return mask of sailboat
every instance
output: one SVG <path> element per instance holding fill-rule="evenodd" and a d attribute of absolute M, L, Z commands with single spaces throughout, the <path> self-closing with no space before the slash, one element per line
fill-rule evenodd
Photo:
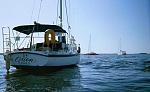
<path fill-rule="evenodd" d="M 72 35 L 69 39 L 69 35 L 65 29 L 63 29 L 62 24 L 62 0 L 60 0 L 60 25 L 48 24 L 43 24 L 37 23 L 35 20 L 34 24 L 28 25 L 21 25 L 17 26 L 12 29 L 12 34 L 9 27 L 4 27 L 2 28 L 3 40 L 3 53 L 4 59 L 6 62 L 6 69 L 9 73 L 10 66 L 14 67 L 17 69 L 27 70 L 32 71 L 32 69 L 39 69 L 55 67 L 60 67 L 73 66 L 78 64 L 80 60 L 80 49 L 77 49 L 77 44 L 75 43 L 75 39 Z M 21 46 L 24 42 L 25 44 L 22 48 Z M 40 38 L 41 39 L 43 40 L 40 42 L 38 42 Z M 15 31 L 17 35 L 15 37 L 14 33 Z M 22 34 L 26 36 L 20 37 L 23 35 L 19 35 Z M 38 33 L 38 36 L 35 35 Z M 66 39 L 68 38 L 69 40 L 68 40 Z M 28 44 L 26 43 L 27 41 L 28 43 Z M 20 40 L 23 39 L 22 41 Z M 42 34 L 42 38 L 41 36 Z"/>
<path fill-rule="evenodd" d="M 91 34 L 89 40 L 88 53 L 83 54 L 86 55 L 100 55 L 94 52 L 91 52 Z"/>
<path fill-rule="evenodd" d="M 120 38 L 118 49 L 118 55 L 126 55 L 126 51 L 122 51 L 121 48 L 121 40 Z"/>

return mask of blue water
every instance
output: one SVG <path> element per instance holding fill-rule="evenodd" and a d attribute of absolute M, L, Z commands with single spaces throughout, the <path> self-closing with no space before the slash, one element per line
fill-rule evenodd
<path fill-rule="evenodd" d="M 58 92 L 56 91 L 63 92 L 98 92 L 96 91 L 103 92 L 149 92 L 150 90 L 150 54 L 132 54 L 123 56 L 119 56 L 114 54 L 99 54 L 101 55 L 93 56 L 89 56 L 81 55 L 80 63 L 75 67 L 70 68 L 66 68 L 52 72 L 47 73 L 43 74 L 34 74 L 27 72 L 19 70 L 14 69 L 16 68 L 11 67 L 10 72 L 11 73 L 7 74 L 5 68 L 5 63 L 1 54 L 0 59 L 0 92 L 5 92 L 9 91 L 10 92 L 14 91 L 25 92 Z"/>

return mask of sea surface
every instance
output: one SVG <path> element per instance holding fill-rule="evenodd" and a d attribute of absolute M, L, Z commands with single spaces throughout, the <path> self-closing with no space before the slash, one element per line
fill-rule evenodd
<path fill-rule="evenodd" d="M 10 73 L 6 73 L 5 67 L 5 63 L 1 54 L 0 57 L 0 92 L 150 92 L 150 54 L 130 54 L 122 56 L 119 56 L 115 54 L 101 54 L 99 55 L 92 56 L 85 55 L 81 55 L 80 62 L 76 67 L 65 68 L 51 72 L 45 73 L 34 73 L 26 72 L 21 70 L 17 70 L 11 66 Z"/>

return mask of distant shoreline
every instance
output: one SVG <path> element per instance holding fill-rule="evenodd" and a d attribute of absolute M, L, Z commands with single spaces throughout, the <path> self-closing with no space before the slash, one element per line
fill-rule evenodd
<path fill-rule="evenodd" d="M 149 54 L 147 53 L 138 53 L 141 54 Z"/>
<path fill-rule="evenodd" d="M 127 55 L 134 54 L 150 54 L 150 53 L 127 53 Z M 118 54 L 116 53 L 97 53 L 101 55 L 102 54 Z M 85 53 L 80 53 L 83 54 Z"/>

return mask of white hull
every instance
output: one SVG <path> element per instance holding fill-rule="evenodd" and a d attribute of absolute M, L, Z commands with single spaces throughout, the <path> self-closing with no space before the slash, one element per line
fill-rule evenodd
<path fill-rule="evenodd" d="M 6 55 L 4 55 L 11 58 L 7 60 L 10 60 L 10 65 L 15 67 L 16 66 L 50 66 L 48 67 L 55 66 L 64 66 L 75 65 L 79 63 L 80 56 L 81 55 L 77 53 L 75 54 L 69 54 L 57 55 L 59 54 L 55 55 L 57 54 L 53 55 L 55 54 L 51 55 L 48 55 L 40 53 L 37 52 L 37 53 L 29 51 L 27 52 L 17 52 Z"/>
<path fill-rule="evenodd" d="M 126 52 L 124 50 L 123 52 L 119 52 L 118 55 L 126 55 Z"/>

